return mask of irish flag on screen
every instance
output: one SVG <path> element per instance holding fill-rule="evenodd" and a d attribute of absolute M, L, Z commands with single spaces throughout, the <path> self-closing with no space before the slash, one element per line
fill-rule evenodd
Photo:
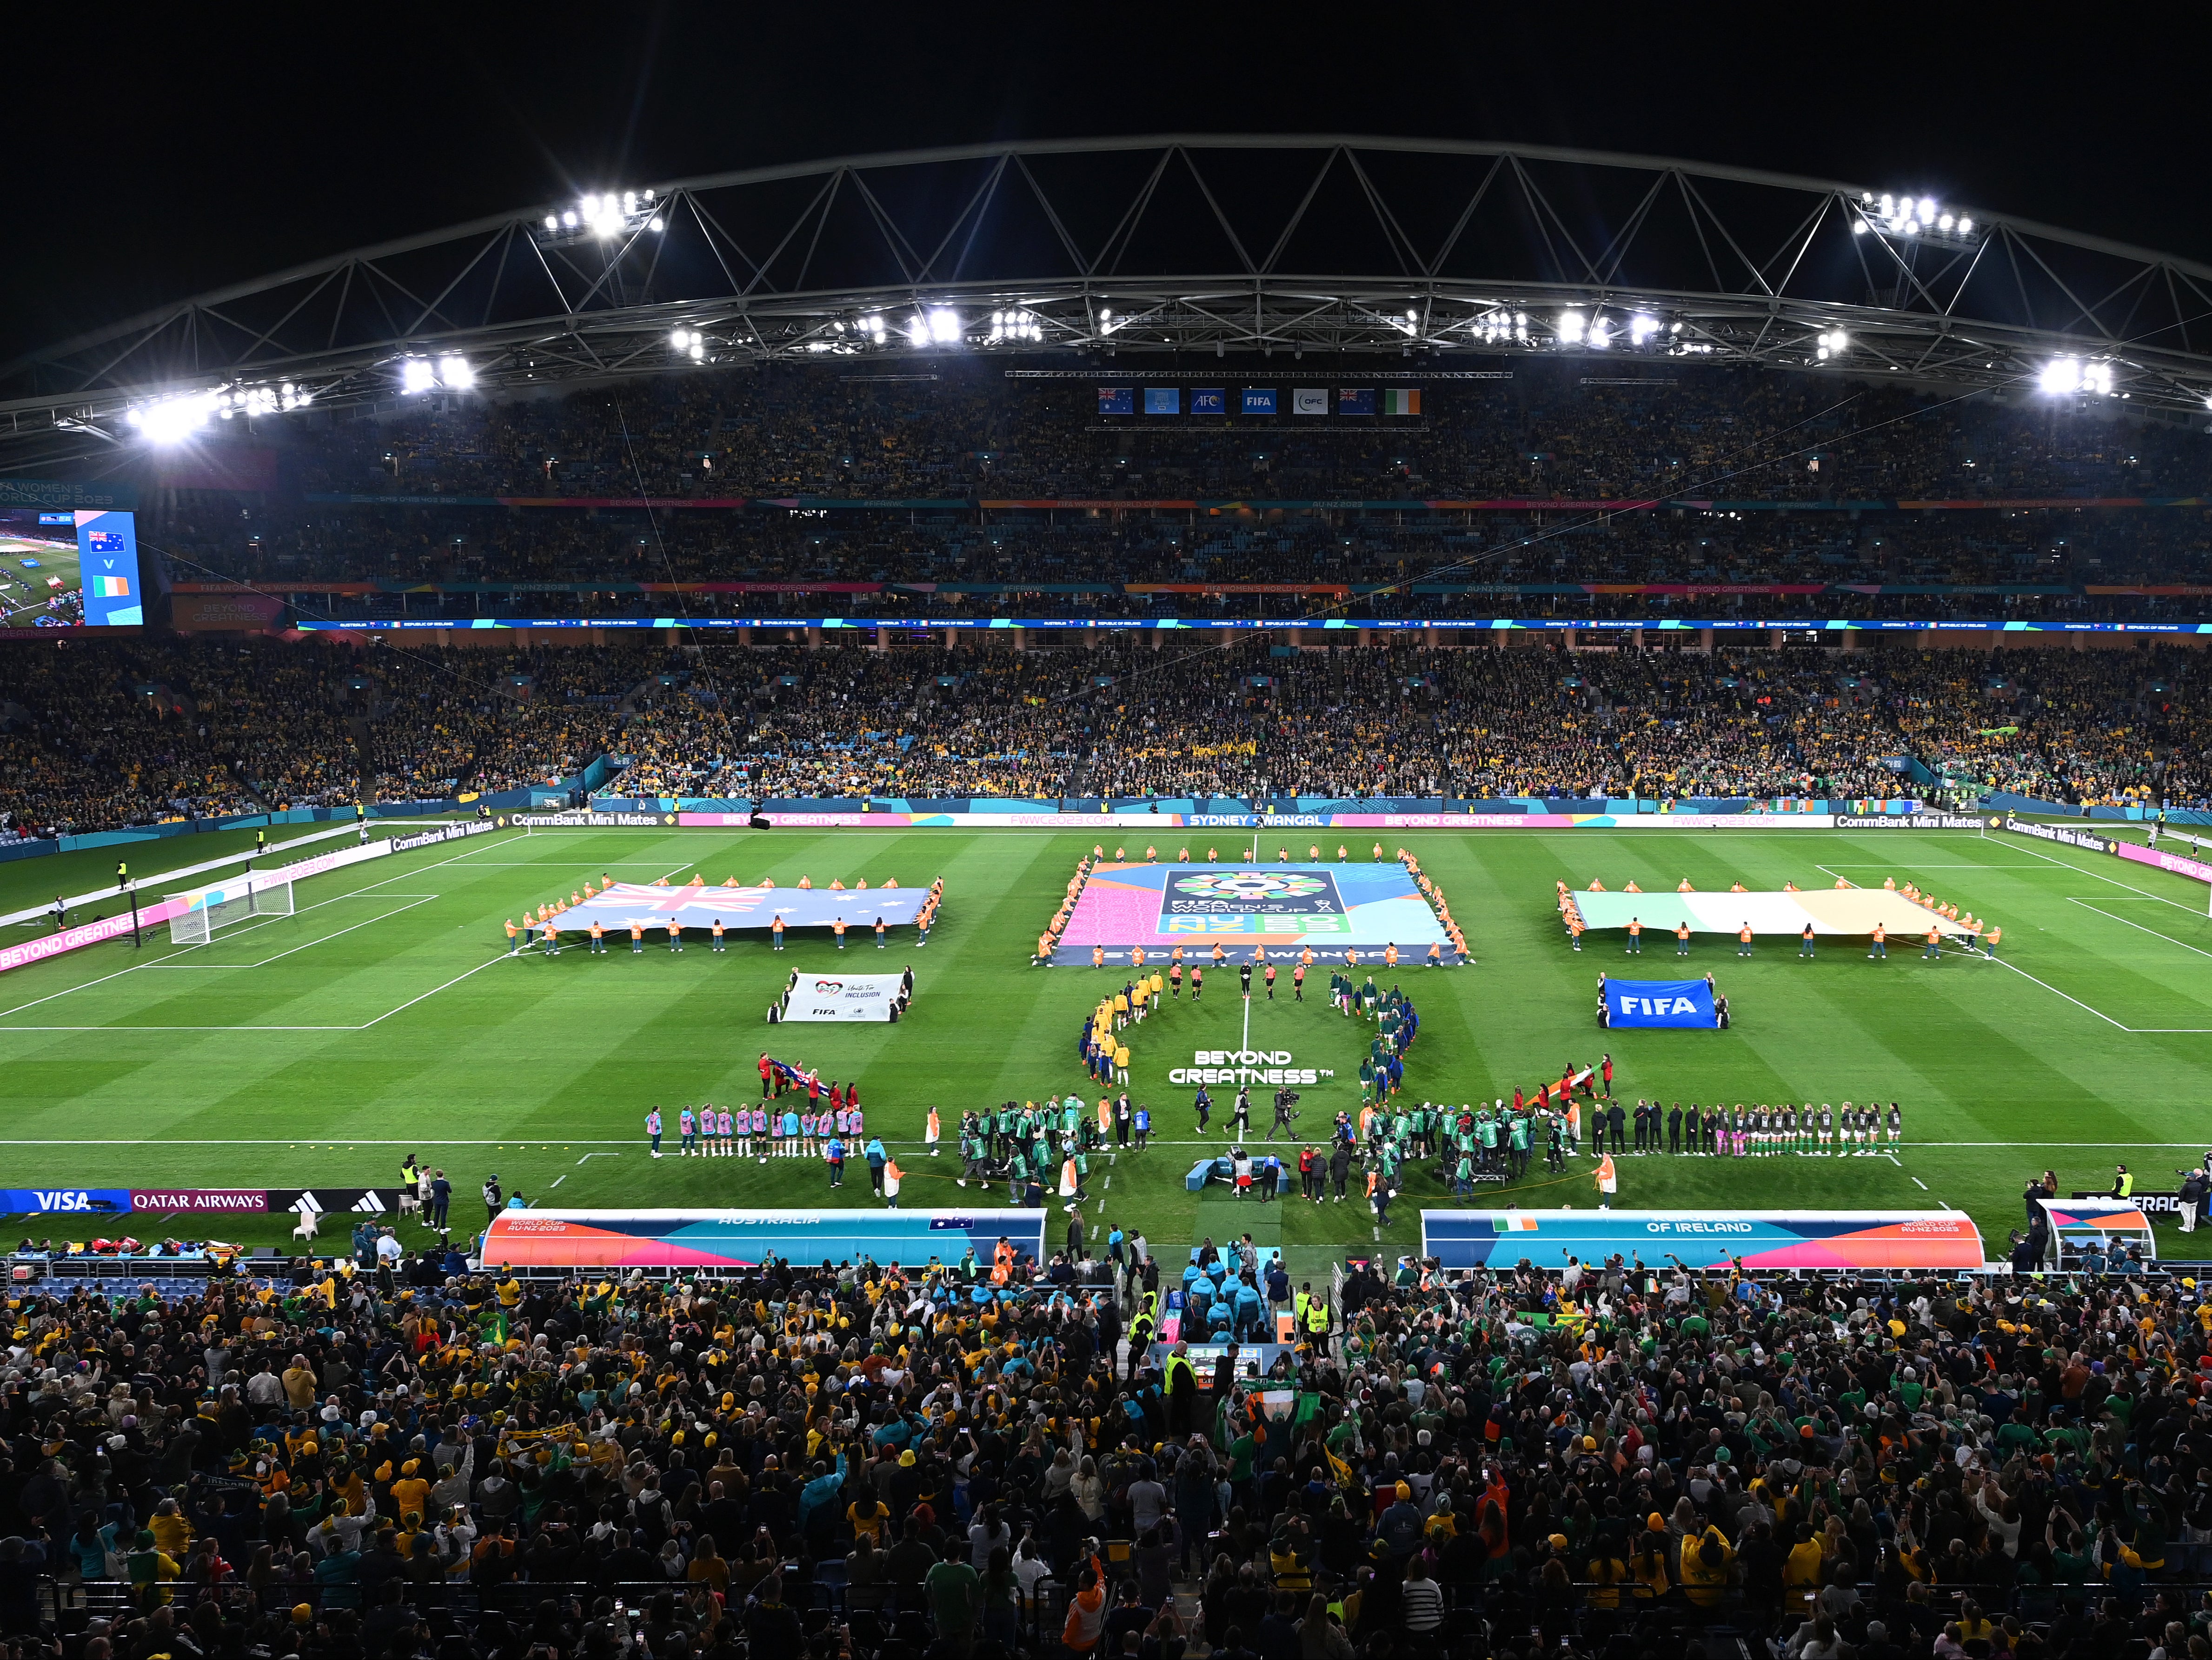
<path fill-rule="evenodd" d="M 1418 388 L 1384 388 L 1381 392 L 1382 413 L 1387 416 L 1419 416 L 1421 412 L 1421 393 Z"/>
<path fill-rule="evenodd" d="M 128 598 L 131 592 L 128 578 L 118 576 L 100 576 L 94 579 L 96 597 L 110 599 Z"/>

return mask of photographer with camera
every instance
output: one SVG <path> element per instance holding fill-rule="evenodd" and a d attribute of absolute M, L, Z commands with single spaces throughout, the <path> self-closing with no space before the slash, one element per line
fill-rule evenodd
<path fill-rule="evenodd" d="M 1273 1121 L 1265 1139 L 1272 1140 L 1279 1129 L 1289 1132 L 1286 1140 L 1295 1140 L 1294 1121 L 1300 1116 L 1294 1109 L 1300 1098 L 1297 1092 L 1286 1087 L 1278 1088 L 1273 1098 Z"/>

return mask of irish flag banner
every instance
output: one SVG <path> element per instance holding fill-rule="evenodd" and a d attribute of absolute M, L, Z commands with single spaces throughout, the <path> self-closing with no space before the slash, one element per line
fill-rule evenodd
<path fill-rule="evenodd" d="M 1421 414 L 1421 393 L 1419 388 L 1384 388 L 1381 392 L 1382 413 L 1386 416 L 1418 416 Z"/>

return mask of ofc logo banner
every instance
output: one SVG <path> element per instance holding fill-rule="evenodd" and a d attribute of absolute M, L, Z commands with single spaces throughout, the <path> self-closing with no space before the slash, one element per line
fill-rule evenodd
<path fill-rule="evenodd" d="M 1711 988 L 1703 979 L 1679 981 L 1607 981 L 1606 994 L 1610 1025 L 1614 1027 L 1716 1028 L 1717 1021 Z"/>

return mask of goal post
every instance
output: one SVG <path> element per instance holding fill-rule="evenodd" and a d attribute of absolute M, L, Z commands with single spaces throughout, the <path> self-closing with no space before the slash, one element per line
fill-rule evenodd
<path fill-rule="evenodd" d="M 183 906 L 170 917 L 171 943 L 180 946 L 205 945 L 217 931 L 252 918 L 294 915 L 295 908 L 292 880 L 288 877 L 274 873 L 250 873 L 222 885 L 167 897 Z"/>

